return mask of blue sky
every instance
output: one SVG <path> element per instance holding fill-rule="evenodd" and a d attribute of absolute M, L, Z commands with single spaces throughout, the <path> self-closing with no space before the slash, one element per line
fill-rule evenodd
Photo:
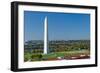
<path fill-rule="evenodd" d="M 49 40 L 86 40 L 88 39 L 89 41 L 90 37 L 90 15 L 88 14 L 71 13 L 62 13 L 46 12 L 40 12 L 28 11 L 24 11 L 24 27 L 25 27 L 24 29 L 25 41 L 32 40 L 43 40 L 44 38 L 43 39 L 44 31 L 44 20 L 47 15 L 48 21 L 48 34 Z"/>

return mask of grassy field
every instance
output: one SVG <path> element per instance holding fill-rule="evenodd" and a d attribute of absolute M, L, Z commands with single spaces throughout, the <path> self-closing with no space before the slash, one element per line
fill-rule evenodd
<path fill-rule="evenodd" d="M 46 54 L 42 54 L 40 53 L 36 54 L 32 54 L 28 53 L 24 55 L 24 61 L 43 61 L 56 60 L 60 60 L 67 59 L 65 60 L 79 59 L 83 59 L 91 57 L 90 56 L 90 51 L 88 50 L 81 50 L 79 51 L 74 51 L 62 52 L 58 52 Z"/>

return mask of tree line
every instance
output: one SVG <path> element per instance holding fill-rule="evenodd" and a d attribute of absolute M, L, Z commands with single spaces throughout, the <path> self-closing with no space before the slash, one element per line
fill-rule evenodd
<path fill-rule="evenodd" d="M 61 41 L 59 40 L 55 40 L 53 41 L 49 41 L 48 45 L 50 46 L 48 46 L 49 52 L 59 52 L 68 51 L 81 50 L 85 50 L 83 49 L 88 50 L 90 50 L 90 40 L 70 40 L 66 41 L 62 40 Z M 34 41 L 29 42 L 31 41 L 27 42 L 28 43 L 24 45 L 25 52 L 36 53 L 43 53 L 43 44 L 44 46 L 42 39 L 40 42 L 38 39 L 38 43 L 35 39 L 35 41 L 33 40 Z"/>

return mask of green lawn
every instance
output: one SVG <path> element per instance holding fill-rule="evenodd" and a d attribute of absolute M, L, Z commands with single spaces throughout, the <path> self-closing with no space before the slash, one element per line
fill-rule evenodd
<path fill-rule="evenodd" d="M 29 54 L 29 53 L 24 55 L 25 59 L 26 58 L 28 59 L 24 61 L 27 61 L 29 59 L 32 61 L 44 61 L 52 59 L 57 59 L 57 57 L 67 57 L 78 56 L 82 54 L 89 55 L 90 55 L 90 54 L 89 50 L 81 50 L 79 51 L 73 51 L 59 52 L 52 53 L 44 54 L 38 54 L 40 53 L 36 54 Z"/>

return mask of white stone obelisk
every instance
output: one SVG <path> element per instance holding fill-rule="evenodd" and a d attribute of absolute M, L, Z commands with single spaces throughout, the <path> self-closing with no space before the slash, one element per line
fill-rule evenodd
<path fill-rule="evenodd" d="M 48 24 L 47 17 L 45 17 L 44 22 L 44 48 L 43 53 L 46 54 L 48 53 Z"/>

